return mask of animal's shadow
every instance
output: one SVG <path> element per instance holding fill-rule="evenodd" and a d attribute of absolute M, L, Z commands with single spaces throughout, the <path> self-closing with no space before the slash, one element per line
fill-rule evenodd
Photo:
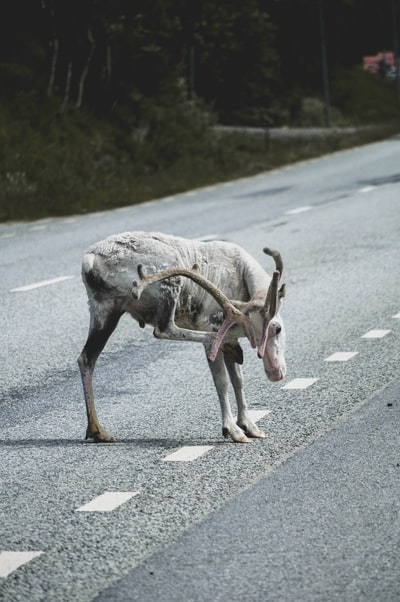
<path fill-rule="evenodd" d="M 78 439 L 37 439 L 32 438 L 28 439 L 0 439 L 0 447 L 20 448 L 54 448 L 69 447 L 84 448 L 90 446 L 98 446 L 102 448 L 106 447 L 111 450 L 120 448 L 124 446 L 142 448 L 162 448 L 166 450 L 175 449 L 178 447 L 186 446 L 207 445 L 214 446 L 226 443 L 225 441 L 213 439 L 153 439 L 149 438 L 143 439 L 119 439 L 113 443 L 97 443 L 92 440 Z"/>

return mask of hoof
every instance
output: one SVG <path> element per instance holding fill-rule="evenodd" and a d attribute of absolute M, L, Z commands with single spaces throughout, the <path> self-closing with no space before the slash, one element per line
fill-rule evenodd
<path fill-rule="evenodd" d="M 97 443 L 113 443 L 117 440 L 112 436 L 110 435 L 103 429 L 102 428 L 94 430 L 88 427 L 86 434 L 86 440 L 88 439 L 92 439 Z"/>
<path fill-rule="evenodd" d="M 259 433 L 254 435 L 255 438 L 266 438 L 267 436 L 265 432 L 261 431 L 259 431 Z"/>
<path fill-rule="evenodd" d="M 105 432 L 102 434 L 98 434 L 94 437 L 94 441 L 97 443 L 115 443 L 116 441 L 116 439 L 112 436 Z"/>
<path fill-rule="evenodd" d="M 223 435 L 226 441 L 227 440 L 233 440 L 233 442 L 238 443 L 252 443 L 251 439 L 248 438 L 241 428 L 237 427 L 234 429 L 230 429 L 224 426 L 223 431 Z"/>
<path fill-rule="evenodd" d="M 242 424 L 238 424 L 238 425 L 243 432 L 249 437 L 254 438 L 266 438 L 267 435 L 256 426 L 255 424 L 246 426 Z"/>

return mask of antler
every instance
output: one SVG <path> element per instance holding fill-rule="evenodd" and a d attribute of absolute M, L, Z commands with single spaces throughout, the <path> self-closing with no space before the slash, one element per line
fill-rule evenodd
<path fill-rule="evenodd" d="M 271 281 L 265 301 L 264 308 L 265 312 L 268 312 L 271 318 L 276 314 L 279 303 L 279 299 L 284 296 L 285 292 L 284 284 L 279 291 L 279 284 L 283 270 L 283 262 L 280 253 L 276 250 L 266 247 L 262 250 L 274 259 L 276 268 Z"/>
<path fill-rule="evenodd" d="M 137 268 L 140 281 L 134 281 L 133 284 L 132 294 L 134 298 L 139 299 L 142 291 L 148 286 L 162 280 L 177 276 L 183 276 L 188 278 L 200 285 L 203 288 L 214 298 L 221 307 L 225 313 L 225 318 L 217 333 L 209 355 L 209 360 L 214 361 L 223 340 L 230 328 L 236 324 L 244 326 L 246 334 L 252 347 L 256 348 L 256 341 L 254 328 L 248 316 L 238 309 L 232 303 L 218 287 L 201 275 L 199 268 L 195 263 L 192 269 L 181 267 L 168 268 L 158 273 L 150 275 L 146 275 L 143 270 L 143 266 L 140 263 Z"/>
<path fill-rule="evenodd" d="M 276 266 L 276 270 L 280 271 L 280 275 L 282 275 L 283 269 L 283 263 L 280 252 L 272 249 L 268 247 L 265 247 L 263 250 L 264 253 L 270 256 L 274 259 Z"/>
<path fill-rule="evenodd" d="M 264 306 L 264 316 L 261 340 L 259 345 L 258 354 L 260 358 L 264 355 L 266 343 L 268 336 L 268 330 L 272 320 L 277 313 L 279 305 L 279 301 L 285 294 L 285 284 L 279 290 L 279 284 L 283 270 L 283 263 L 280 252 L 266 247 L 262 250 L 274 259 L 276 267 L 270 283 Z"/>
<path fill-rule="evenodd" d="M 276 270 L 272 278 L 264 303 L 258 297 L 250 299 L 249 301 L 231 301 L 232 304 L 246 314 L 257 311 L 261 312 L 270 313 L 272 316 L 276 314 L 279 299 L 285 296 L 285 287 L 284 283 L 278 291 L 279 282 L 283 271 L 283 263 L 280 252 L 266 247 L 262 251 L 275 259 Z"/>
<path fill-rule="evenodd" d="M 273 317 L 277 314 L 280 299 L 285 295 L 285 284 L 279 290 L 279 284 L 283 270 L 283 261 L 278 251 L 266 247 L 262 250 L 274 259 L 276 268 L 270 283 L 264 304 L 257 301 L 242 302 L 229 300 L 222 291 L 200 273 L 199 268 L 196 264 L 190 269 L 183 267 L 176 267 L 168 268 L 156 274 L 146 275 L 140 263 L 137 268 L 140 281 L 133 281 L 132 297 L 138 299 L 145 288 L 150 285 L 172 277 L 181 276 L 187 277 L 201 286 L 214 298 L 224 311 L 226 317 L 218 330 L 209 355 L 209 360 L 214 361 L 224 338 L 231 327 L 238 324 L 243 326 L 252 347 L 256 348 L 256 340 L 254 328 L 248 314 L 253 311 L 261 311 L 264 315 L 262 333 L 257 356 L 263 357 L 268 336 L 268 329 Z"/>

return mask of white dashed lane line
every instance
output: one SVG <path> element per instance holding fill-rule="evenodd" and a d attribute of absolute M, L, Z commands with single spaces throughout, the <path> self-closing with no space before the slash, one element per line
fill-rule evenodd
<path fill-rule="evenodd" d="M 305 389 L 316 383 L 319 379 L 317 378 L 296 378 L 291 381 L 281 388 L 282 389 L 290 390 L 291 389 Z"/>
<path fill-rule="evenodd" d="M 312 206 L 301 206 L 290 210 L 285 211 L 285 215 L 294 215 L 308 211 L 312 209 Z"/>
<path fill-rule="evenodd" d="M 214 447 L 212 446 L 185 446 L 172 453 L 167 456 L 162 460 L 165 462 L 187 462 L 192 461 L 200 457 L 206 453 Z"/>
<path fill-rule="evenodd" d="M 203 236 L 195 238 L 193 238 L 194 241 L 203 242 L 208 242 L 212 241 L 217 240 L 219 239 L 219 235 L 217 233 L 213 233 L 211 234 L 207 234 Z"/>
<path fill-rule="evenodd" d="M 24 292 L 32 290 L 46 286 L 58 283 L 74 278 L 74 276 L 70 275 L 68 276 L 62 276 L 34 283 L 11 289 L 10 292 Z"/>
<path fill-rule="evenodd" d="M 256 422 L 260 420 L 273 411 L 269 409 L 270 410 L 249 410 L 249 415 L 251 419 L 255 422 Z"/>
<path fill-rule="evenodd" d="M 5 578 L 21 566 L 29 562 L 34 558 L 44 553 L 40 551 L 0 551 L 0 578 Z"/>
<path fill-rule="evenodd" d="M 40 224 L 42 225 L 37 225 L 29 227 L 28 230 L 33 232 L 46 230 L 48 227 L 48 225 L 46 224 Z"/>
<path fill-rule="evenodd" d="M 374 329 L 376 330 L 371 330 L 364 334 L 361 338 L 370 339 L 377 339 L 382 338 L 392 331 L 391 330 L 379 329 Z"/>
<path fill-rule="evenodd" d="M 336 352 L 324 360 L 324 361 L 329 362 L 344 362 L 349 360 L 358 354 L 358 352 Z"/>
<path fill-rule="evenodd" d="M 128 501 L 139 493 L 138 491 L 126 492 L 117 491 L 115 492 L 106 492 L 98 496 L 86 504 L 76 509 L 76 512 L 110 512 Z"/>

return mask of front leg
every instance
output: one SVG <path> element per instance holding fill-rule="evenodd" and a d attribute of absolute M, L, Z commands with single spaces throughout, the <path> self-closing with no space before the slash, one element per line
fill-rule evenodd
<path fill-rule="evenodd" d="M 248 437 L 257 438 L 265 438 L 266 436 L 264 432 L 260 430 L 253 420 L 250 417 L 247 404 L 244 393 L 242 368 L 234 360 L 230 355 L 224 353 L 224 361 L 229 374 L 232 385 L 234 389 L 238 410 L 237 424 Z"/>
<path fill-rule="evenodd" d="M 227 372 L 225 368 L 223 357 L 223 353 L 219 352 L 214 361 L 210 361 L 207 356 L 209 367 L 213 377 L 214 382 L 218 395 L 221 409 L 222 419 L 222 429 L 223 435 L 226 439 L 230 437 L 232 438 L 234 442 L 243 443 L 248 443 L 252 441 L 247 437 L 245 432 L 240 428 L 233 417 L 228 396 L 228 388 L 229 384 Z"/>

